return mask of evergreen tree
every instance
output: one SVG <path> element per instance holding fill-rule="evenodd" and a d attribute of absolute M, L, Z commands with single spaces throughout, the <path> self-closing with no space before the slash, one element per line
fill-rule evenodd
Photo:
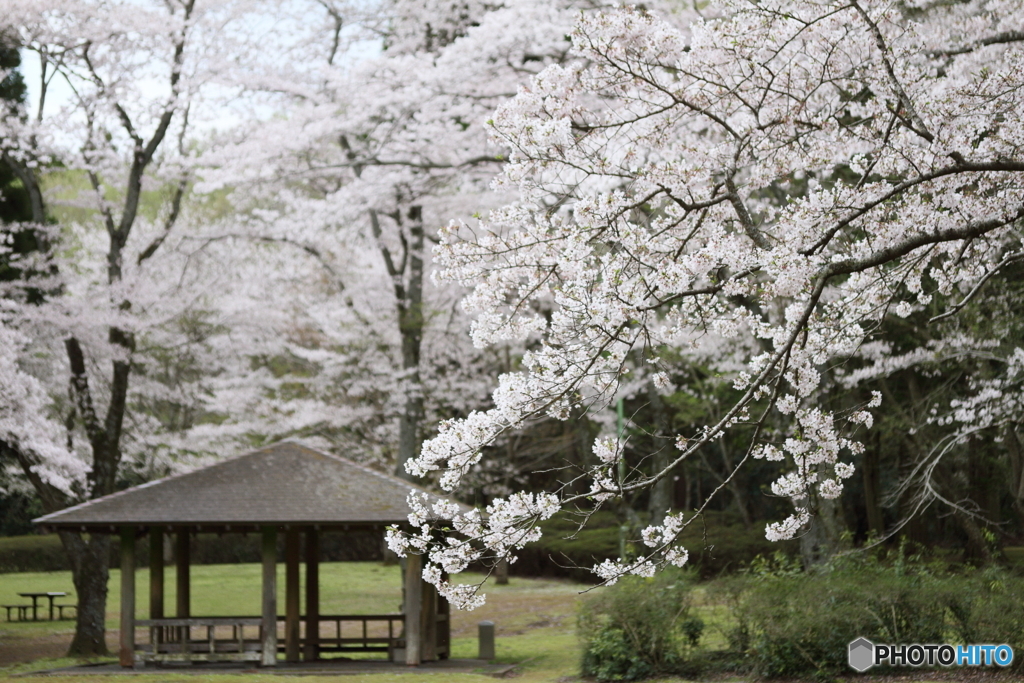
<path fill-rule="evenodd" d="M 26 255 L 41 249 L 40 237 L 34 229 L 21 225 L 32 221 L 33 217 L 30 194 L 19 174 L 14 161 L 4 154 L 0 169 L 0 240 L 0 283 L 20 279 L 24 273 L 15 263 Z M 0 34 L 0 73 L 4 76 L 0 83 L 0 107 L 6 115 L 23 115 L 27 92 L 27 88 L 19 68 L 21 63 L 19 51 L 12 41 Z M 32 289 L 30 298 L 39 297 L 39 293 Z"/>

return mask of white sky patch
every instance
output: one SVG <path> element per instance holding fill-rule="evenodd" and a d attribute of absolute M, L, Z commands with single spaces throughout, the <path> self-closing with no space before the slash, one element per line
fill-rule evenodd
<path fill-rule="evenodd" d="M 211 82 L 201 85 L 200 107 L 190 110 L 190 122 L 193 132 L 203 137 L 232 129 L 255 120 L 267 120 L 280 113 L 282 107 L 275 105 L 276 96 L 263 92 L 256 92 L 239 85 Z M 379 56 L 384 51 L 381 39 L 360 39 L 358 35 L 366 33 L 361 26 L 353 24 L 344 28 L 340 35 L 344 51 L 336 58 L 334 68 L 345 69 L 363 61 Z M 58 114 L 61 110 L 70 111 L 76 109 L 75 92 L 64 77 L 50 65 L 46 70 L 46 95 L 42 119 Z M 39 115 L 39 103 L 42 86 L 42 71 L 40 55 L 34 51 L 22 49 L 20 70 L 27 86 L 27 108 L 30 116 L 34 121 Z M 142 100 L 148 102 L 160 102 L 168 96 L 167 80 L 155 72 L 153 76 L 139 79 L 135 83 Z M 280 26 L 275 16 L 267 14 L 255 21 L 254 32 L 273 35 Z"/>

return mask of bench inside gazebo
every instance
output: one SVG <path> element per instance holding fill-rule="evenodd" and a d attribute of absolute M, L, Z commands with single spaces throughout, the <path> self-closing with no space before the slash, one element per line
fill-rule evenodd
<path fill-rule="evenodd" d="M 45 529 L 120 534 L 121 575 L 120 664 L 133 668 L 149 662 L 194 662 L 239 661 L 274 667 L 281 652 L 286 662 L 315 661 L 324 653 L 381 652 L 394 662 L 413 665 L 450 657 L 449 606 L 431 585 L 422 581 L 420 556 L 409 556 L 405 563 L 402 612 L 389 614 L 320 614 L 319 535 L 330 530 L 373 530 L 383 536 L 385 526 L 407 524 L 409 492 L 423 490 L 401 479 L 385 475 L 342 458 L 285 441 L 184 474 L 175 475 L 84 503 L 34 520 Z M 190 600 L 190 538 L 197 533 L 259 533 L 262 540 L 262 614 L 249 616 L 193 616 Z M 136 619 L 135 542 L 143 534 L 149 535 L 149 619 Z M 164 535 L 175 538 L 176 602 L 174 616 L 167 615 L 164 600 Z M 277 614 L 277 535 L 284 534 L 285 614 Z M 305 610 L 300 592 L 300 567 L 305 561 Z"/>

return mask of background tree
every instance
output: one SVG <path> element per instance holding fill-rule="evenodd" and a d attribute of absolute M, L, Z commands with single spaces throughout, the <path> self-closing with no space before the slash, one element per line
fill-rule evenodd
<path fill-rule="evenodd" d="M 384 2 L 374 18 L 340 5 L 326 5 L 324 40 L 310 44 L 308 77 L 280 119 L 268 121 L 210 151 L 203 190 L 231 189 L 231 201 L 244 219 L 236 225 L 225 224 L 209 239 L 246 241 L 280 253 L 282 267 L 274 268 L 269 291 L 296 296 L 292 281 L 300 271 L 305 282 L 304 306 L 287 306 L 293 312 L 281 323 L 304 332 L 289 346 L 267 354 L 267 358 L 293 358 L 301 361 L 275 379 L 300 389 L 305 405 L 283 396 L 274 411 L 299 418 L 279 424 L 290 431 L 326 439 L 327 444 L 384 464 L 403 477 L 410 476 L 403 464 L 419 453 L 419 445 L 437 420 L 465 414 L 486 404 L 494 372 L 507 350 L 485 353 L 475 350 L 465 333 L 469 322 L 457 304 L 462 291 L 457 286 L 432 284 L 428 250 L 437 230 L 452 214 L 466 217 L 501 200 L 487 186 L 499 166 L 498 149 L 488 143 L 485 121 L 500 100 L 512 94 L 524 79 L 565 54 L 569 9 L 528 2 L 509 7 L 470 4 Z M 379 54 L 355 58 L 370 37 L 382 47 Z"/>

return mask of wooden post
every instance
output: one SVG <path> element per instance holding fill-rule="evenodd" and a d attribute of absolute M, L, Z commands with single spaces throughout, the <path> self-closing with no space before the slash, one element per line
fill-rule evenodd
<path fill-rule="evenodd" d="M 155 524 L 149 528 L 149 562 L 150 582 L 149 609 L 150 619 L 164 619 L 165 569 L 164 564 L 163 547 L 164 527 Z M 162 628 L 150 628 L 150 643 L 155 649 L 158 643 L 163 642 L 162 633 Z"/>
<path fill-rule="evenodd" d="M 300 662 L 300 534 L 297 528 L 287 528 L 285 539 L 286 584 L 285 607 L 285 645 L 286 661 L 290 663 Z"/>
<path fill-rule="evenodd" d="M 151 619 L 160 619 L 164 617 L 165 570 L 164 566 L 163 545 L 164 530 L 162 526 L 150 526 L 149 535 L 149 547 L 150 597 L 149 613 Z"/>
<path fill-rule="evenodd" d="M 439 620 L 438 619 L 437 650 L 439 659 L 449 659 L 451 655 L 451 614 L 450 603 L 442 596 L 438 595 L 437 599 Z"/>
<path fill-rule="evenodd" d="M 319 657 L 319 533 L 316 527 L 309 527 L 306 532 L 306 634 L 304 656 L 304 661 L 316 661 Z"/>
<path fill-rule="evenodd" d="M 122 667 L 134 667 L 135 593 L 135 527 L 121 526 L 120 531 L 121 588 L 120 639 L 119 661 Z"/>
<path fill-rule="evenodd" d="M 435 587 L 421 579 L 422 606 L 421 611 L 420 657 L 422 661 L 437 661 L 437 592 Z"/>
<path fill-rule="evenodd" d="M 261 666 L 276 666 L 277 644 L 277 605 L 276 576 L 276 545 L 277 539 L 276 528 L 270 525 L 262 527 L 262 646 Z"/>
<path fill-rule="evenodd" d="M 418 666 L 421 661 L 420 645 L 421 636 L 422 589 L 423 583 L 421 575 L 422 569 L 422 559 L 420 555 L 410 553 L 406 558 L 404 614 L 405 622 L 406 661 L 407 666 Z"/>
<path fill-rule="evenodd" d="M 175 557 L 176 567 L 176 618 L 190 618 L 190 544 L 189 529 L 185 527 L 180 527 L 177 532 Z"/>

